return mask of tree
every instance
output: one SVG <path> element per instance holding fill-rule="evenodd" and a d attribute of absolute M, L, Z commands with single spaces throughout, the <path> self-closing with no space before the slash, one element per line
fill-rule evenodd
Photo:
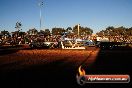
<path fill-rule="evenodd" d="M 82 36 L 91 35 L 93 32 L 93 30 L 87 27 L 83 27 L 79 26 L 79 36 L 84 35 Z M 76 35 L 78 35 L 78 25 L 75 25 L 75 27 L 73 27 L 73 33 Z"/>
<path fill-rule="evenodd" d="M 45 31 L 44 30 L 40 30 L 40 32 L 38 32 L 38 34 L 43 35 L 44 35 Z"/>
<path fill-rule="evenodd" d="M 108 30 L 113 30 L 116 29 L 112 26 L 109 26 L 105 29 Z"/>
<path fill-rule="evenodd" d="M 10 37 L 10 33 L 9 32 L 4 30 L 5 31 L 1 31 L 1 33 L 4 37 L 4 39 L 7 39 L 5 38 Z"/>
<path fill-rule="evenodd" d="M 3 30 L 5 31 L 1 31 L 1 34 L 5 36 L 10 34 L 8 33 L 10 32 Z"/>
<path fill-rule="evenodd" d="M 21 22 L 17 22 L 15 26 L 15 27 L 17 31 L 15 32 L 16 38 L 16 40 L 19 35 L 20 30 L 23 30 L 19 28 L 23 27 L 22 26 Z"/>
<path fill-rule="evenodd" d="M 38 32 L 34 27 L 33 29 L 28 29 L 30 30 L 26 32 L 30 35 L 37 35 L 38 33 Z"/>
<path fill-rule="evenodd" d="M 110 40 L 115 41 L 119 41 L 122 42 L 120 41 L 124 42 L 129 41 L 130 43 L 132 36 L 132 27 L 130 28 L 126 28 L 122 26 L 120 27 L 114 28 L 113 26 L 109 26 L 104 30 L 99 31 L 101 32 L 95 33 L 99 36 L 105 36 L 109 38 Z"/>
<path fill-rule="evenodd" d="M 44 34 L 46 36 L 50 35 L 50 30 L 49 29 L 45 29 Z"/>
<path fill-rule="evenodd" d="M 66 30 L 66 32 L 70 33 L 72 30 L 71 26 L 70 28 L 69 26 Z"/>
<path fill-rule="evenodd" d="M 128 28 L 127 31 L 128 35 L 131 36 L 132 36 L 132 27 L 130 28 Z"/>
<path fill-rule="evenodd" d="M 21 22 L 17 22 L 15 26 L 15 27 L 19 32 L 20 30 L 20 29 L 22 26 Z M 21 28 L 21 30 L 22 30 L 22 29 Z"/>
<path fill-rule="evenodd" d="M 25 38 L 24 37 L 26 33 L 24 32 L 19 32 L 19 36 L 21 36 L 21 38 Z"/>
<path fill-rule="evenodd" d="M 83 28 L 83 31 L 81 31 L 87 35 L 91 35 L 93 32 L 93 30 L 87 27 Z"/>
<path fill-rule="evenodd" d="M 52 28 L 52 34 L 55 35 L 63 35 L 65 31 L 65 29 L 63 28 Z"/>

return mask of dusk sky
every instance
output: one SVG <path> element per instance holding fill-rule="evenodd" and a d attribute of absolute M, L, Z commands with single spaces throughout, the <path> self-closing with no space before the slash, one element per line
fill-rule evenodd
<path fill-rule="evenodd" d="M 104 29 L 109 26 L 119 27 L 120 26 L 129 27 L 127 28 L 132 27 L 132 0 L 43 0 L 44 4 L 42 8 L 42 29 L 46 29 L 47 28 L 51 30 L 51 28 L 55 27 L 59 27 L 63 28 L 72 27 L 79 23 L 81 26 L 86 27 L 93 29 L 94 33 Z M 18 21 L 22 23 L 22 31 L 27 31 L 31 28 L 37 28 L 35 29 L 39 30 L 39 25 L 40 25 L 39 21 L 40 19 L 39 15 L 40 15 L 39 11 L 39 7 L 38 4 L 39 0 L 0 0 L 0 31 L 5 30 L 10 31 L 8 32 L 15 31 L 16 31 L 15 27 L 15 23 Z"/>

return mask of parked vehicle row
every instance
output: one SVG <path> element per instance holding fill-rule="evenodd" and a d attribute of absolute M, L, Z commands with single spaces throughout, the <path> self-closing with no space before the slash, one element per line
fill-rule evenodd
<path fill-rule="evenodd" d="M 98 42 L 96 45 L 96 47 L 98 47 L 102 49 L 114 49 L 126 47 L 126 44 L 122 42 Z"/>
<path fill-rule="evenodd" d="M 58 44 L 57 42 L 32 42 L 29 44 L 30 48 L 47 48 L 45 49 L 50 48 L 57 48 Z"/>

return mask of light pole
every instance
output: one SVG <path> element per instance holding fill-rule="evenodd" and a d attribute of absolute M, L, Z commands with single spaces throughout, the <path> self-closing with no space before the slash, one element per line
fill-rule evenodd
<path fill-rule="evenodd" d="M 41 0 L 39 1 L 40 13 L 40 31 L 41 29 L 42 20 L 42 16 L 41 13 L 42 15 L 41 7 L 43 6 L 43 2 Z"/>
<path fill-rule="evenodd" d="M 79 37 L 79 32 L 80 32 L 79 28 L 80 24 L 78 24 L 78 39 Z"/>

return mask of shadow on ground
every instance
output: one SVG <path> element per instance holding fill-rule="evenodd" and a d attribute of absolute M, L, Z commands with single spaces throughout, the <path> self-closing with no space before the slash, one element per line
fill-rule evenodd
<path fill-rule="evenodd" d="M 56 61 L 49 64 L 42 65 L 38 65 L 27 68 L 22 69 L 15 71 L 5 72 L 1 75 L 2 77 L 3 84 L 4 83 L 8 83 L 3 85 L 6 86 L 12 86 L 14 88 L 50 88 L 54 87 L 59 88 L 71 88 L 78 87 L 77 83 L 76 82 L 75 73 L 76 75 L 76 70 L 72 67 L 71 69 L 71 65 L 74 63 L 70 63 L 66 65 L 60 64 L 63 63 L 63 60 L 58 60 L 60 61 Z"/>
<path fill-rule="evenodd" d="M 19 51 L 18 49 L 2 49 L 4 50 L 0 50 L 0 54 L 1 56 L 4 55 L 15 53 Z"/>
<path fill-rule="evenodd" d="M 23 47 L 21 45 L 17 45 L 15 46 L 0 46 L 0 55 L 5 55 L 15 53 L 19 50 L 20 47 Z"/>
<path fill-rule="evenodd" d="M 131 60 L 132 58 L 132 48 L 125 47 L 127 48 L 120 48 L 108 50 L 109 49 L 101 49 L 95 62 L 90 68 L 85 68 L 85 65 L 84 67 L 86 71 L 87 74 L 127 74 L 131 77 L 129 78 L 132 79 L 132 68 L 131 70 L 132 64 Z M 130 83 L 117 83 L 111 84 L 113 83 L 100 84 L 92 85 L 91 83 L 92 87 L 93 88 L 116 88 L 114 87 L 119 88 L 131 88 L 131 86 L 132 82 L 130 80 Z M 89 84 L 86 86 L 90 86 Z"/>

